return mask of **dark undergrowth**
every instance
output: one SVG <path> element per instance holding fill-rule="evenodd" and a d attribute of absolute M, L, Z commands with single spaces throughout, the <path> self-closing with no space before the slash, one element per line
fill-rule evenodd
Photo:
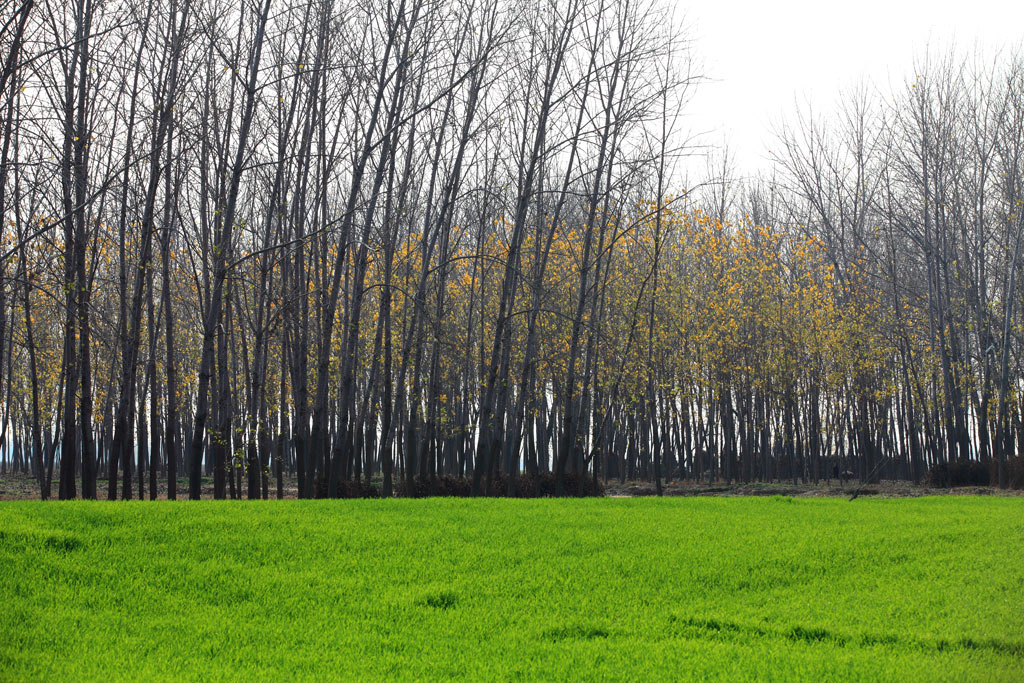
<path fill-rule="evenodd" d="M 510 478 L 503 474 L 494 475 L 489 482 L 484 478 L 480 483 L 480 497 L 536 498 L 557 497 L 599 497 L 604 495 L 604 487 L 600 481 L 595 481 L 592 476 L 579 477 L 576 473 L 567 472 L 564 476 L 562 490 L 559 494 L 555 475 L 549 471 L 536 474 L 522 473 Z M 396 477 L 394 488 L 396 497 L 411 498 L 440 497 L 473 497 L 473 478 L 443 475 L 432 477 L 417 476 L 410 481 Z M 335 498 L 381 498 L 382 494 L 381 482 L 352 481 L 339 480 Z M 326 483 L 318 479 L 315 486 L 320 498 L 329 497 Z"/>
<path fill-rule="evenodd" d="M 999 484 L 999 476 L 998 463 L 994 461 L 988 463 L 959 459 L 951 462 L 935 464 L 929 471 L 928 482 L 931 487 L 946 488 L 970 486 L 993 486 Z M 1024 489 L 1024 456 L 1011 456 L 1004 462 L 1006 484 L 1007 488 L 1018 490 Z"/>
<path fill-rule="evenodd" d="M 488 497 L 535 498 L 558 497 L 599 497 L 604 495 L 604 488 L 600 481 L 595 481 L 592 476 L 585 475 L 581 477 L 575 473 L 567 472 L 564 476 L 561 494 L 559 493 L 555 475 L 549 471 L 536 474 L 524 473 L 511 477 L 511 487 L 509 476 L 502 474 L 494 475 L 489 482 L 485 479 L 480 482 L 480 495 Z M 450 497 L 469 497 L 473 495 L 472 479 L 468 477 L 456 477 L 446 475 L 435 477 L 414 477 L 411 487 L 408 481 L 403 480 L 396 485 L 397 496 L 418 498 L 435 496 Z"/>

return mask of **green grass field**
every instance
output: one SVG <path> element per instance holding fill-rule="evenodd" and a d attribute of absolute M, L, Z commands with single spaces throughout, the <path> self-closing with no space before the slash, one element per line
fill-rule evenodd
<path fill-rule="evenodd" d="M 751 499 L 428 500 L 157 503 L 7 503 L 0 505 L 0 678 L 7 680 L 301 678 L 628 679 L 933 679 L 1020 680 L 1024 675 L 1024 499 L 945 497 L 920 499 L 844 500 Z"/>

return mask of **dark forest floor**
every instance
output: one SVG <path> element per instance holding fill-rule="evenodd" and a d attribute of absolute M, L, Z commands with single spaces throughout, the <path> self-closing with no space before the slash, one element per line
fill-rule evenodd
<path fill-rule="evenodd" d="M 901 481 L 885 481 L 869 484 L 861 484 L 856 481 L 839 482 L 833 480 L 816 484 L 794 484 L 790 482 L 769 482 L 743 483 L 676 481 L 663 483 L 663 496 L 783 496 L 807 498 L 865 496 L 896 498 L 944 495 L 979 495 L 1024 496 L 1024 491 L 1005 490 L 990 486 L 970 486 L 947 488 L 938 488 Z M 39 484 L 32 476 L 24 474 L 1 473 L 0 478 L 0 500 L 37 500 L 40 496 Z M 654 483 L 647 481 L 632 481 L 622 482 L 611 480 L 605 486 L 605 497 L 644 497 L 657 495 Z M 285 476 L 283 490 L 285 500 L 298 498 L 297 479 L 293 476 Z M 213 477 L 203 477 L 202 498 L 213 498 Z M 177 493 L 178 499 L 188 499 L 188 479 L 182 478 L 178 482 Z M 158 499 L 162 500 L 167 498 L 166 480 L 161 476 L 158 480 Z M 107 498 L 107 479 L 101 479 L 98 483 L 99 498 Z M 277 497 L 276 480 L 270 479 L 268 493 L 271 500 Z M 56 498 L 57 490 L 56 473 L 52 485 L 52 495 Z M 133 489 L 133 497 L 138 498 L 138 482 L 136 478 Z M 242 481 L 242 497 L 246 497 L 247 483 Z M 145 498 L 149 499 L 148 478 Z"/>

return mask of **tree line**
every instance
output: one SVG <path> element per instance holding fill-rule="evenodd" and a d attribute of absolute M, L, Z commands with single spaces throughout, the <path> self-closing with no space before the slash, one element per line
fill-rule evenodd
<path fill-rule="evenodd" d="M 963 460 L 991 467 L 1002 486 L 1020 461 L 1024 333 L 1020 255 L 1024 193 L 1024 62 L 1020 57 L 923 59 L 913 80 L 885 94 L 864 87 L 846 94 L 833 117 L 798 116 L 778 134 L 772 173 L 743 179 L 719 149 L 699 175 L 685 161 L 701 151 L 686 130 L 686 101 L 700 79 L 692 44 L 657 0 L 395 0 L 369 4 L 335 0 L 156 0 L 139 5 L 111 0 L 5 0 L 0 37 L 0 393 L 0 468 L 33 475 L 43 497 L 76 498 L 178 497 L 179 476 L 195 500 L 210 476 L 214 498 L 282 496 L 285 477 L 296 477 L 299 497 L 334 497 L 375 481 L 388 496 L 400 486 L 429 491 L 445 476 L 468 478 L 476 495 L 512 491 L 517 477 L 552 476 L 558 493 L 580 493 L 587 479 L 706 480 L 924 479 L 930 468 Z"/>

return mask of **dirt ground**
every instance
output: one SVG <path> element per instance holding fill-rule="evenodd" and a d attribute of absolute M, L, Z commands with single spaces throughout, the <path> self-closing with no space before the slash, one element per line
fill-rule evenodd
<path fill-rule="evenodd" d="M 40 500 L 40 486 L 36 479 L 27 474 L 0 474 L 0 501 L 13 500 Z M 297 480 L 293 477 L 285 477 L 283 490 L 285 499 L 297 499 Z M 213 479 L 209 477 L 202 477 L 201 493 L 202 499 L 213 498 Z M 179 478 L 177 486 L 177 500 L 188 500 L 188 478 Z M 108 479 L 102 478 L 97 481 L 98 499 L 107 500 Z M 158 492 L 157 499 L 164 501 L 167 497 L 166 479 L 161 476 L 158 480 Z M 276 480 L 272 479 L 268 483 L 268 494 L 271 499 L 277 499 Z M 58 491 L 58 481 L 55 473 L 51 488 L 51 497 L 56 498 Z M 133 498 L 139 498 L 138 478 L 133 481 Z M 149 499 L 149 485 L 147 474 L 145 493 L 145 499 Z M 81 496 L 81 480 L 76 480 L 76 490 Z M 242 496 L 247 492 L 247 482 L 242 480 Z M 118 481 L 118 498 L 121 492 L 121 482 Z"/>
<path fill-rule="evenodd" d="M 885 481 L 879 483 L 862 485 L 857 482 L 840 483 L 834 480 L 818 484 L 766 483 L 741 484 L 680 482 L 666 482 L 663 486 L 663 496 L 751 496 L 834 497 L 870 496 L 879 497 L 912 497 L 942 495 L 981 495 L 1024 496 L 1024 491 L 1001 490 L 995 487 L 974 487 L 932 488 L 907 482 Z M 0 474 L 0 500 L 39 500 L 40 489 L 37 481 L 28 474 Z M 612 480 L 605 487 L 606 497 L 639 497 L 657 495 L 654 483 L 641 481 L 621 483 Z M 285 499 L 297 499 L 297 480 L 293 477 L 285 477 L 283 491 Z M 213 498 L 213 478 L 203 477 L 202 498 Z M 188 479 L 179 479 L 177 490 L 178 499 L 188 499 Z M 98 481 L 98 498 L 107 499 L 107 479 Z M 158 482 L 158 499 L 166 499 L 166 481 L 161 477 Z M 276 499 L 276 480 L 270 479 L 268 493 L 271 499 Z M 55 479 L 52 483 L 52 496 L 56 498 L 58 483 Z M 133 487 L 134 497 L 138 497 L 138 480 Z M 247 483 L 242 481 L 243 497 L 247 489 Z M 145 498 L 149 498 L 147 478 Z"/>
<path fill-rule="evenodd" d="M 1024 496 L 1024 491 L 1002 490 L 996 487 L 976 487 L 932 488 L 903 481 L 887 481 L 871 484 L 861 484 L 855 481 L 842 483 L 834 480 L 817 484 L 768 483 L 728 484 L 721 482 L 712 484 L 689 482 L 669 482 L 663 485 L 663 496 L 749 496 L 836 497 L 869 496 L 898 498 L 943 495 L 991 495 Z M 609 482 L 605 490 L 607 497 L 631 497 L 656 495 L 655 484 L 648 482 L 628 482 L 624 484 Z"/>

